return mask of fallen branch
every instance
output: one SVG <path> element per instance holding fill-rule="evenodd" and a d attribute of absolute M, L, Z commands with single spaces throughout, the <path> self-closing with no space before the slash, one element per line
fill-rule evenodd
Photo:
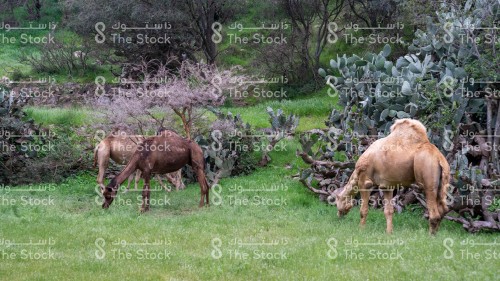
<path fill-rule="evenodd" d="M 329 168 L 339 168 L 343 169 L 350 168 L 354 168 L 355 166 L 355 162 L 347 162 L 329 161 L 325 161 L 315 160 L 304 152 L 297 153 L 303 160 L 307 164 L 323 166 Z"/>
<path fill-rule="evenodd" d="M 463 228 L 467 231 L 473 233 L 475 233 L 485 229 L 497 231 L 500 231 L 500 223 L 496 222 L 485 221 L 481 221 L 467 220 L 467 219 L 463 217 L 445 216 L 445 218 L 451 221 L 457 222 L 462 224 Z"/>
<path fill-rule="evenodd" d="M 304 179 L 300 179 L 299 181 L 306 187 L 311 191 L 317 194 L 319 194 L 329 196 L 333 194 L 329 192 L 324 190 L 317 189 L 313 187 Z"/>

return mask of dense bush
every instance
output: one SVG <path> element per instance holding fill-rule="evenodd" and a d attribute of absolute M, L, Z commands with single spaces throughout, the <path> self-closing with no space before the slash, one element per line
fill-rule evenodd
<path fill-rule="evenodd" d="M 43 127 L 34 124 L 33 120 L 28 120 L 20 105 L 15 99 L 10 99 L 8 95 L 1 95 L 0 101 L 0 183 L 11 185 L 40 182 L 56 182 L 90 168 L 90 154 L 85 151 L 91 147 L 88 138 L 79 136 L 74 131 L 67 127 Z"/>

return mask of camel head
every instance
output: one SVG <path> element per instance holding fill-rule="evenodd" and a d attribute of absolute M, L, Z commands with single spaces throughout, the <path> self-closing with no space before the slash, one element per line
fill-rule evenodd
<path fill-rule="evenodd" d="M 118 186 L 116 186 L 116 182 L 114 178 L 103 190 L 103 194 L 104 200 L 102 206 L 102 208 L 107 209 L 111 204 L 116 196 L 118 190 Z"/>
<path fill-rule="evenodd" d="M 336 205 L 338 210 L 337 214 L 339 218 L 341 218 L 348 213 L 353 206 L 352 194 L 351 196 L 348 191 L 352 189 L 352 188 L 348 182 L 342 189 L 337 189 L 334 193 Z"/>
<path fill-rule="evenodd" d="M 335 196 L 335 201 L 337 206 L 338 212 L 337 214 L 339 218 L 341 218 L 348 213 L 354 204 L 354 197 L 359 191 L 358 186 L 359 172 L 356 168 L 351 175 L 348 181 L 343 188 L 338 189 L 334 192 L 333 196 Z"/>

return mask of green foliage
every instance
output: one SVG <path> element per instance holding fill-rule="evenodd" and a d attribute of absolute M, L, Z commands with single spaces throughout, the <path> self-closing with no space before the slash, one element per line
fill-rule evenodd
<path fill-rule="evenodd" d="M 88 138 L 77 137 L 77 133 L 70 127 L 68 122 L 75 122 L 68 115 L 58 116 L 59 125 L 64 124 L 69 126 L 49 126 L 43 127 L 37 124 L 21 109 L 16 99 L 4 98 L 0 99 L 0 159 L 2 163 L 0 167 L 0 182 L 8 184 L 14 184 L 40 182 L 57 182 L 80 171 L 88 166 L 91 158 L 83 151 L 90 146 Z"/>
<path fill-rule="evenodd" d="M 12 81 L 21 81 L 23 79 L 27 78 L 27 75 L 22 72 L 18 69 L 15 69 L 12 74 L 12 78 L 11 76 Z"/>
<path fill-rule="evenodd" d="M 477 92 L 489 85 L 473 82 L 466 70 L 471 68 L 469 63 L 477 63 L 478 47 L 463 39 L 466 33 L 471 30 L 471 23 L 480 26 L 489 26 L 493 19 L 484 14 L 487 9 L 496 9 L 480 1 L 475 2 L 475 13 L 469 13 L 473 1 L 469 1 L 463 11 L 440 13 L 436 23 L 429 20 L 426 31 L 417 30 L 408 54 L 400 57 L 394 62 L 387 59 L 391 52 L 391 48 L 388 44 L 378 54 L 368 53 L 361 57 L 355 55 L 338 57 L 330 61 L 331 70 L 320 69 L 319 73 L 324 76 L 328 83 L 339 95 L 339 103 L 344 107 L 343 111 L 333 110 L 326 124 L 358 136 L 383 134 L 387 135 L 394 119 L 407 118 L 419 119 L 430 128 L 430 139 L 443 150 L 448 150 L 445 146 L 449 145 L 450 139 L 446 139 L 445 132 L 455 132 L 454 135 L 458 135 L 458 124 L 467 123 L 464 112 L 485 112 L 485 99 L 472 99 L 467 96 L 467 92 Z M 488 54 L 488 47 L 479 50 Z M 496 78 L 482 76 L 483 79 Z M 335 77 L 333 73 L 341 74 Z M 465 27 L 464 22 L 470 24 Z M 479 119 L 480 123 L 485 119 Z"/>

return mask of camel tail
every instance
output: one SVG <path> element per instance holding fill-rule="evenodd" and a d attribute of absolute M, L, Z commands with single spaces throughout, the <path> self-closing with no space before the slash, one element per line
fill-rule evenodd
<path fill-rule="evenodd" d="M 440 170 L 441 170 L 440 179 L 437 192 L 438 202 L 443 202 L 445 207 L 446 205 L 446 198 L 450 180 L 450 170 L 449 165 L 444 157 L 441 157 L 443 158 L 439 160 Z"/>
<path fill-rule="evenodd" d="M 97 155 L 99 147 L 99 145 L 97 145 L 94 151 L 94 157 L 93 168 L 96 168 L 97 164 Z"/>
<path fill-rule="evenodd" d="M 201 185 L 203 186 L 202 189 L 203 189 L 202 194 L 204 194 L 206 204 L 207 204 L 208 207 L 210 203 L 209 198 L 209 191 L 211 187 L 209 184 L 203 169 L 201 175 L 202 179 L 201 179 L 200 183 L 204 183 Z M 203 199 L 203 196 L 202 197 Z"/>
<path fill-rule="evenodd" d="M 108 185 L 108 187 L 116 187 L 122 184 L 125 180 L 129 178 L 129 176 L 137 170 L 137 164 L 140 157 L 140 153 L 136 152 L 132 157 L 129 162 L 123 170 L 115 177 L 114 177 Z"/>

